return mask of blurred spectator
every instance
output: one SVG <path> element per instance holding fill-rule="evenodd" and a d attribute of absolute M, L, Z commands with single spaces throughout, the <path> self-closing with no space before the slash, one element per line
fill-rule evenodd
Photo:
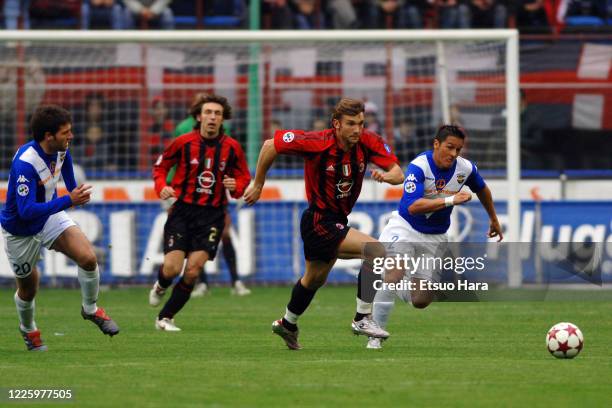
<path fill-rule="evenodd" d="M 81 0 L 64 0 L 60 1 L 46 0 L 30 0 L 29 15 L 30 13 L 30 24 L 31 28 L 71 28 L 78 27 L 80 23 Z"/>
<path fill-rule="evenodd" d="M 548 20 L 545 7 L 545 0 L 517 0 L 516 19 L 516 23 L 519 28 L 543 28 L 548 27 Z"/>
<path fill-rule="evenodd" d="M 314 131 L 321 131 L 326 129 L 329 128 L 328 123 L 325 119 L 319 118 L 315 118 L 312 123 L 311 128 Z"/>
<path fill-rule="evenodd" d="M 268 139 L 273 138 L 274 134 L 277 130 L 279 130 L 283 129 L 281 122 L 277 119 L 272 119 L 270 122 L 270 131 L 269 135 L 265 135 L 265 139 Z"/>
<path fill-rule="evenodd" d="M 416 29 L 423 28 L 423 17 L 427 4 L 427 0 L 373 0 L 373 8 L 372 10 L 375 20 L 374 24 L 376 28 L 412 28 Z"/>
<path fill-rule="evenodd" d="M 400 122 L 398 127 L 394 131 L 394 143 L 395 151 L 402 167 L 407 166 L 409 162 L 415 158 L 418 153 L 420 153 L 419 147 L 417 144 L 417 131 L 414 122 L 409 118 L 405 117 Z"/>
<path fill-rule="evenodd" d="M 173 136 L 173 132 L 175 128 L 173 121 L 169 118 L 169 111 L 165 102 L 162 97 L 155 97 L 152 102 L 151 111 L 152 124 L 149 128 L 149 137 L 151 160 L 152 164 L 166 147 L 172 142 Z"/>
<path fill-rule="evenodd" d="M 521 89 L 520 92 L 520 134 L 521 156 L 521 166 L 525 169 L 541 169 L 547 167 L 542 160 L 544 154 L 548 153 L 544 142 L 543 133 L 543 129 L 541 125 L 539 115 L 531 109 L 530 110 L 525 91 Z M 554 167 L 555 168 L 559 165 L 556 163 Z"/>
<path fill-rule="evenodd" d="M 315 0 L 291 0 L 291 6 L 293 13 L 293 28 L 302 30 L 309 29 L 315 29 L 324 28 L 325 24 L 322 13 L 316 7 Z"/>
<path fill-rule="evenodd" d="M 12 30 L 19 28 L 19 18 L 22 17 L 22 29 L 30 29 L 30 21 L 29 14 L 30 0 L 4 0 L 3 11 L 5 22 L 5 28 Z"/>
<path fill-rule="evenodd" d="M 83 117 L 75 123 L 75 141 L 71 150 L 74 157 L 74 161 L 82 166 L 87 170 L 107 170 L 114 169 L 113 161 L 114 157 L 112 150 L 114 134 L 114 129 L 111 129 L 112 124 L 108 119 L 108 114 L 106 100 L 102 94 L 96 93 L 85 96 Z"/>
<path fill-rule="evenodd" d="M 247 21 L 247 8 L 245 0 L 207 0 L 203 2 L 204 4 L 204 14 L 205 18 L 204 25 L 207 29 L 209 26 L 220 27 L 234 27 L 238 28 L 244 25 Z M 191 4 L 194 9 L 193 2 L 186 1 L 187 4 Z M 175 2 L 176 6 L 180 6 L 180 2 Z M 215 22 L 215 18 L 219 18 L 219 21 Z M 231 17 L 225 21 L 223 18 Z"/>
<path fill-rule="evenodd" d="M 81 29 L 88 29 L 92 28 L 96 29 L 103 28 L 122 29 L 123 15 L 123 10 L 119 0 L 84 0 L 81 9 Z"/>
<path fill-rule="evenodd" d="M 608 7 L 606 3 L 610 3 L 612 6 L 612 2 L 608 2 L 605 0 L 567 0 L 567 7 L 565 17 L 590 17 L 588 16 L 596 17 L 600 19 L 606 18 L 607 12 L 607 7 Z"/>
<path fill-rule="evenodd" d="M 469 28 L 470 12 L 468 5 L 461 0 L 436 0 L 436 6 L 438 7 L 439 19 L 439 24 L 440 28 L 448 29 L 459 28 Z"/>
<path fill-rule="evenodd" d="M 263 21 L 262 27 L 272 29 L 293 29 L 293 17 L 289 2 L 291 0 L 263 0 L 261 5 L 262 9 Z"/>
<path fill-rule="evenodd" d="M 378 133 L 382 131 L 382 127 L 378 117 L 378 108 L 376 104 L 370 101 L 365 101 L 365 128 L 370 131 Z"/>
<path fill-rule="evenodd" d="M 351 0 L 328 0 L 325 5 L 325 11 L 329 17 L 329 25 L 335 29 L 348 29 L 357 28 L 359 25 L 356 12 Z"/>
<path fill-rule="evenodd" d="M 470 8 L 470 22 L 469 26 L 472 28 L 502 28 L 506 27 L 507 11 L 506 2 L 503 0 L 471 0 L 469 4 Z"/>
<path fill-rule="evenodd" d="M 127 29 L 135 29 L 137 26 L 145 28 L 157 27 L 164 29 L 170 30 L 174 28 L 174 18 L 173 13 L 169 6 L 172 0 L 123 0 L 125 5 L 124 18 L 124 27 Z"/>

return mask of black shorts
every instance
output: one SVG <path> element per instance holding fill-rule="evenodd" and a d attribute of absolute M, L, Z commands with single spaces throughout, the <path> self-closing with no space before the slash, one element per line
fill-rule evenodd
<path fill-rule="evenodd" d="M 203 250 L 207 252 L 210 260 L 214 259 L 217 251 L 219 241 L 221 238 L 225 223 L 225 212 L 224 208 L 215 208 L 207 207 L 185 203 L 181 201 L 177 201 L 169 210 L 168 218 L 164 227 L 164 254 L 176 250 L 180 250 L 188 253 Z"/>
<path fill-rule="evenodd" d="M 316 260 L 325 262 L 329 262 L 337 257 L 340 244 L 345 238 L 349 230 L 348 222 L 346 217 L 331 213 L 326 213 L 308 208 L 302 215 L 300 229 L 302 238 L 304 245 L 304 255 L 306 260 L 312 261 Z"/>

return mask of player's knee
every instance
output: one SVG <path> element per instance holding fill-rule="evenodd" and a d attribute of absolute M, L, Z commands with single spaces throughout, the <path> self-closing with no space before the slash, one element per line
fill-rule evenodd
<path fill-rule="evenodd" d="M 194 266 L 189 266 L 187 267 L 183 276 L 184 279 L 187 284 L 195 284 L 195 283 L 199 277 L 199 275 L 202 269 L 202 266 L 196 265 Z"/>
<path fill-rule="evenodd" d="M 302 285 L 306 288 L 312 290 L 316 290 L 323 286 L 325 284 L 326 278 L 325 276 L 319 276 L 315 277 L 310 277 L 307 279 L 302 278 Z"/>
<path fill-rule="evenodd" d="M 90 250 L 85 252 L 85 253 L 81 255 L 78 261 L 78 265 L 83 269 L 88 271 L 92 271 L 96 269 L 97 265 L 97 258 L 93 250 Z"/>
<path fill-rule="evenodd" d="M 414 308 L 419 309 L 423 309 L 427 307 L 431 302 L 432 300 L 430 296 L 426 295 L 420 295 L 414 296 L 413 294 L 412 299 L 412 304 Z"/>
<path fill-rule="evenodd" d="M 36 287 L 32 287 L 30 288 L 21 288 L 18 292 L 18 296 L 22 301 L 31 302 L 35 297 L 37 291 Z"/>
<path fill-rule="evenodd" d="M 175 277 L 179 275 L 183 266 L 182 261 L 179 265 L 178 263 L 165 262 L 163 266 L 163 276 L 166 278 L 170 279 Z"/>
<path fill-rule="evenodd" d="M 384 245 L 379 242 L 367 242 L 364 247 L 364 255 L 365 259 L 372 260 L 378 258 L 384 258 L 386 255 L 386 251 Z"/>

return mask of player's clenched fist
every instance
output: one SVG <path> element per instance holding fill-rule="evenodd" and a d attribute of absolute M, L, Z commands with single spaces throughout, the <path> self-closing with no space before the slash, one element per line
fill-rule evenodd
<path fill-rule="evenodd" d="M 83 205 L 90 201 L 91 197 L 92 186 L 83 184 L 82 185 L 74 189 L 70 192 L 70 197 L 73 206 Z"/>
<path fill-rule="evenodd" d="M 163 188 L 160 193 L 160 198 L 163 200 L 165 200 L 169 198 L 174 197 L 176 196 L 175 191 L 171 186 L 167 186 Z"/>
<path fill-rule="evenodd" d="M 260 197 L 262 189 L 262 188 L 263 187 L 252 184 L 247 189 L 244 195 L 244 200 L 248 205 L 252 205 L 256 203 Z"/>
<path fill-rule="evenodd" d="M 460 191 L 460 192 L 454 195 L 453 205 L 459 205 L 468 202 L 472 199 L 472 194 L 468 192 L 464 191 Z"/>

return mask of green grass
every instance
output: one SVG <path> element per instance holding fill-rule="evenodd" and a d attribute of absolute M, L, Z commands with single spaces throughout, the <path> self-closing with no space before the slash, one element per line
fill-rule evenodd
<path fill-rule="evenodd" d="M 214 288 L 212 295 L 190 301 L 176 319 L 182 333 L 161 333 L 154 329 L 155 310 L 147 305 L 147 288 L 113 290 L 101 293 L 101 303 L 122 328 L 122 333 L 111 340 L 79 316 L 80 293 L 76 290 L 41 290 L 37 298 L 37 322 L 50 351 L 46 353 L 27 353 L 19 335 L 11 290 L 0 290 L 0 387 L 35 388 L 72 388 L 76 398 L 71 406 L 187 407 L 194 406 L 497 406 L 552 407 L 612 406 L 612 301 L 437 303 L 422 311 L 398 303 L 387 328 L 393 335 L 382 350 L 365 350 L 365 338 L 352 336 L 349 326 L 354 310 L 354 288 L 330 287 L 322 289 L 300 322 L 303 351 L 288 351 L 280 339 L 270 333 L 270 323 L 282 314 L 291 289 L 287 288 L 255 288 L 252 297 L 233 298 L 225 288 Z M 586 339 L 582 353 L 575 360 L 558 360 L 547 354 L 544 338 L 549 327 L 560 321 L 570 321 L 581 327 Z"/>

